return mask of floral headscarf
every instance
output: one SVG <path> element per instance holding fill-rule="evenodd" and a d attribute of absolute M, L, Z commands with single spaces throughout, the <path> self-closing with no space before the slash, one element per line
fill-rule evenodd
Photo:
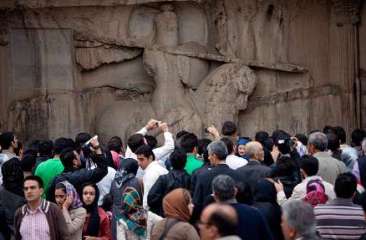
<path fill-rule="evenodd" d="M 67 195 L 71 195 L 73 199 L 73 201 L 70 207 L 70 209 L 76 209 L 82 207 L 83 205 L 80 199 L 79 195 L 76 190 L 74 186 L 70 183 L 68 181 L 64 181 L 60 183 L 65 186 Z"/>

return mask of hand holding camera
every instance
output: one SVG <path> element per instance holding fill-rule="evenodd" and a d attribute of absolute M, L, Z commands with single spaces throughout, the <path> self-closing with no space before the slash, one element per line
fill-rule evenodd
<path fill-rule="evenodd" d="M 168 124 L 164 122 L 163 122 L 159 124 L 160 129 L 164 132 L 168 132 L 169 131 Z"/>
<path fill-rule="evenodd" d="M 156 128 L 160 126 L 159 125 L 161 122 L 157 120 L 153 119 L 150 119 L 146 125 L 145 127 L 147 130 L 151 130 Z"/>
<path fill-rule="evenodd" d="M 215 126 L 212 125 L 210 126 L 206 128 L 205 127 L 205 132 L 206 132 L 212 135 L 215 139 L 219 139 L 220 137 L 219 131 L 217 130 Z"/>

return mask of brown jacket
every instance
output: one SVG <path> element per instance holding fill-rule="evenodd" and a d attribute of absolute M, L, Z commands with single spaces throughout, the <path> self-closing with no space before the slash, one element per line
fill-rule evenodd
<path fill-rule="evenodd" d="M 50 237 L 51 240 L 64 240 L 67 233 L 67 229 L 66 225 L 65 220 L 61 211 L 57 205 L 46 200 L 42 200 L 41 206 L 41 210 L 43 211 L 46 216 L 49 227 Z M 18 208 L 15 214 L 15 222 L 14 220 L 15 228 L 15 240 L 21 240 L 22 238 L 20 234 L 20 228 L 23 218 L 28 210 L 27 204 L 26 204 L 19 208 Z"/>
<path fill-rule="evenodd" d="M 180 221 L 170 228 L 164 239 L 167 240 L 199 240 L 200 238 L 197 232 L 194 227 L 190 224 L 186 222 Z M 152 230 L 151 236 L 150 240 L 159 240 L 165 229 L 166 221 L 167 223 L 167 218 L 165 218 L 157 223 Z"/>

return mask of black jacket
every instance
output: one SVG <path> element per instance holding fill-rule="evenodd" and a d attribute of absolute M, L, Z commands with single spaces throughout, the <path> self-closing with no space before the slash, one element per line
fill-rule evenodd
<path fill-rule="evenodd" d="M 240 178 L 236 172 L 230 168 L 225 164 L 218 164 L 220 165 L 214 166 L 201 174 L 197 176 L 195 187 L 193 191 L 193 198 L 194 210 L 192 218 L 196 220 L 198 219 L 203 209 L 207 203 L 211 202 L 212 186 L 212 182 L 215 177 L 219 175 L 227 175 L 231 177 L 236 181 L 240 181 Z"/>
<path fill-rule="evenodd" d="M 213 167 L 210 164 L 206 163 L 202 166 L 202 167 L 197 169 L 192 173 L 191 178 L 191 184 L 190 188 L 192 196 L 193 194 L 193 192 L 195 188 L 197 180 L 197 177 L 203 173 L 211 169 Z"/>
<path fill-rule="evenodd" d="M 100 181 L 107 175 L 108 171 L 107 165 L 105 163 L 105 159 L 104 155 L 96 155 L 94 161 L 96 163 L 97 167 L 93 169 L 88 169 L 84 168 L 71 171 L 65 171 L 58 176 L 54 178 L 49 188 L 47 196 L 47 200 L 54 202 L 54 193 L 56 184 L 63 181 L 67 181 L 71 183 L 76 189 L 80 194 L 82 186 L 86 183 L 96 184 Z"/>
<path fill-rule="evenodd" d="M 264 179 L 263 180 L 259 180 L 256 186 L 254 194 L 254 198 L 255 202 L 254 201 L 253 207 L 257 208 L 266 220 L 274 240 L 283 240 L 284 238 L 281 227 L 281 208 L 277 202 L 277 193 L 274 184 Z"/>
<path fill-rule="evenodd" d="M 190 190 L 191 183 L 190 182 L 191 178 L 185 171 L 175 170 L 171 170 L 168 174 L 160 176 L 150 190 L 147 199 L 150 210 L 151 211 L 159 215 L 164 217 L 164 214 L 162 206 L 162 202 L 165 195 L 171 191 L 177 188 L 184 188 Z"/>
<path fill-rule="evenodd" d="M 258 161 L 254 160 L 250 160 L 247 165 L 244 166 L 237 169 L 236 172 L 242 180 L 245 183 L 249 185 L 252 192 L 253 193 L 258 180 L 268 177 L 271 175 L 271 168 L 262 164 Z"/>

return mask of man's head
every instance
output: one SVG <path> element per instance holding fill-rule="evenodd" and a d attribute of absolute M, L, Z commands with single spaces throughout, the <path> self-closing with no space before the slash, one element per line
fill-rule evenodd
<path fill-rule="evenodd" d="M 209 162 L 208 156 L 208 152 L 207 147 L 212 141 L 209 139 L 203 138 L 205 139 L 199 139 L 198 142 L 198 154 L 203 157 L 204 162 Z"/>
<path fill-rule="evenodd" d="M 353 130 L 351 135 L 352 141 L 352 146 L 356 146 L 357 147 L 361 146 L 361 144 L 362 140 L 366 137 L 366 133 L 365 130 L 361 129 L 355 129 L 354 132 Z"/>
<path fill-rule="evenodd" d="M 324 133 L 320 132 L 314 132 L 309 135 L 308 144 L 308 152 L 312 155 L 318 152 L 323 152 L 327 150 L 328 145 L 328 141 L 327 137 Z"/>
<path fill-rule="evenodd" d="M 89 133 L 83 132 L 76 134 L 75 141 L 76 149 L 80 152 L 81 149 L 84 144 L 92 138 L 92 137 Z"/>
<path fill-rule="evenodd" d="M 41 196 L 43 193 L 43 182 L 41 178 L 37 176 L 29 176 L 24 179 L 24 181 L 23 188 L 25 197 L 28 202 L 32 202 L 40 200 Z"/>
<path fill-rule="evenodd" d="M 218 238 L 237 234 L 238 217 L 236 212 L 234 208 L 229 205 L 223 204 L 211 204 L 204 209 L 201 215 L 199 226 L 200 235 L 202 240 L 207 240 L 218 239 Z"/>
<path fill-rule="evenodd" d="M 327 134 L 326 134 L 328 141 L 328 149 L 333 152 L 338 151 L 340 148 L 340 143 L 339 139 L 337 135 L 333 133 L 329 133 Z"/>
<path fill-rule="evenodd" d="M 184 135 L 180 138 L 180 147 L 184 149 L 186 152 L 187 153 L 197 153 L 198 141 L 198 139 L 196 135 L 192 133 L 188 133 Z"/>
<path fill-rule="evenodd" d="M 137 134 L 139 133 L 131 135 L 128 139 L 127 142 L 128 147 L 130 148 L 132 152 L 136 154 L 136 150 L 141 146 L 146 144 L 144 137 L 142 134 Z"/>
<path fill-rule="evenodd" d="M 39 147 L 39 152 L 40 156 L 44 156 L 51 157 L 53 154 L 53 142 L 50 140 L 42 140 L 41 142 L 40 140 Z"/>
<path fill-rule="evenodd" d="M 235 199 L 235 197 L 237 192 L 234 179 L 227 175 L 218 175 L 213 179 L 212 184 L 212 189 L 214 196 L 215 200 L 218 202 L 226 202 L 226 201 Z"/>
<path fill-rule="evenodd" d="M 109 151 L 113 151 L 118 153 L 121 154 L 122 152 L 123 143 L 121 138 L 117 136 L 112 137 L 108 142 L 107 145 Z"/>
<path fill-rule="evenodd" d="M 305 155 L 301 157 L 299 163 L 300 161 L 300 167 L 302 174 L 306 177 L 310 176 L 314 176 L 318 173 L 319 167 L 319 163 L 318 159 L 310 155 Z"/>
<path fill-rule="evenodd" d="M 225 161 L 226 158 L 228 154 L 228 151 L 226 146 L 224 142 L 220 141 L 213 141 L 215 142 L 211 142 L 207 147 L 208 151 L 208 157 L 210 161 L 211 165 L 215 166 L 220 163 Z"/>
<path fill-rule="evenodd" d="M 235 123 L 231 121 L 225 121 L 223 124 L 221 131 L 222 135 L 230 137 L 236 137 L 237 135 L 237 127 Z"/>
<path fill-rule="evenodd" d="M 54 143 L 54 154 L 56 155 L 60 155 L 61 153 L 64 149 L 72 147 L 71 145 L 70 147 L 70 141 L 67 139 L 63 137 L 59 138 L 57 138 Z"/>
<path fill-rule="evenodd" d="M 346 142 L 346 131 L 340 126 L 336 126 L 335 128 L 334 126 L 335 133 L 340 141 L 340 144 L 345 144 Z"/>
<path fill-rule="evenodd" d="M 60 155 L 60 159 L 64 167 L 64 170 L 67 171 L 72 171 L 72 170 L 80 168 L 81 164 L 80 158 L 79 155 L 74 149 L 70 148 L 67 148 L 63 150 Z"/>
<path fill-rule="evenodd" d="M 173 169 L 178 170 L 183 170 L 186 164 L 187 159 L 186 154 L 186 153 L 183 149 L 177 148 L 176 148 L 171 154 L 169 158 Z"/>
<path fill-rule="evenodd" d="M 315 218 L 312 206 L 304 201 L 302 200 L 289 200 L 283 204 L 282 209 L 282 224 L 281 222 L 282 231 L 286 240 L 293 240 L 302 237 L 311 237 L 316 236 L 316 229 Z"/>
<path fill-rule="evenodd" d="M 263 161 L 264 159 L 264 151 L 262 146 L 261 143 L 260 143 L 256 141 L 252 141 L 252 142 L 247 143 L 245 147 L 245 151 L 248 157 L 253 160 Z"/>
<path fill-rule="evenodd" d="M 348 199 L 353 197 L 356 191 L 357 185 L 357 180 L 355 176 L 351 173 L 344 173 L 337 176 L 335 183 L 334 188 L 337 198 L 343 198 Z"/>
<path fill-rule="evenodd" d="M 137 156 L 138 163 L 139 165 L 143 170 L 147 168 L 147 167 L 151 162 L 155 160 L 155 157 L 153 152 L 150 146 L 148 145 L 141 145 L 135 152 L 135 153 Z"/>
<path fill-rule="evenodd" d="M 18 142 L 17 138 L 13 132 L 3 132 L 0 136 L 0 141 L 1 149 L 4 150 L 12 150 L 14 151 L 18 146 Z"/>
<path fill-rule="evenodd" d="M 258 131 L 255 135 L 255 141 L 257 141 L 263 144 L 266 139 L 270 137 L 269 136 L 268 132 L 264 131 Z"/>

